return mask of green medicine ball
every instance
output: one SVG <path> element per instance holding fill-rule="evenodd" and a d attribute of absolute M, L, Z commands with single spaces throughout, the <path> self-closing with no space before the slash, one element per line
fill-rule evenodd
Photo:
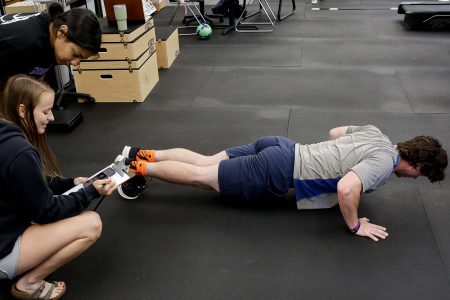
<path fill-rule="evenodd" d="M 212 35 L 212 30 L 210 26 L 208 24 L 204 23 L 202 24 L 200 24 L 196 29 L 196 34 L 198 38 L 204 40 L 209 39 Z"/>

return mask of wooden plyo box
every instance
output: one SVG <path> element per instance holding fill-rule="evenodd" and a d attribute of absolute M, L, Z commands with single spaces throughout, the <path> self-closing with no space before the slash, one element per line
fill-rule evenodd
<path fill-rule="evenodd" d="M 178 30 L 177 28 L 167 27 L 158 27 L 156 33 L 157 42 L 156 43 L 156 47 L 158 64 L 158 68 L 169 68 L 180 53 L 179 47 Z"/>
<path fill-rule="evenodd" d="M 12 3 L 12 4 L 5 6 L 5 10 L 6 14 L 19 13 L 32 13 L 37 12 L 37 7 L 33 1 L 22 1 L 20 2 Z"/>
<path fill-rule="evenodd" d="M 99 54 L 100 56 L 98 60 L 109 60 L 126 59 L 130 58 L 133 59 L 138 57 L 148 48 L 154 47 L 155 39 L 155 32 L 153 19 L 150 20 L 134 29 L 136 25 L 131 24 L 126 32 L 120 33 L 117 31 L 117 27 L 113 26 L 108 26 L 108 24 L 103 21 L 101 22 L 102 30 L 102 42 Z"/>
<path fill-rule="evenodd" d="M 141 66 L 137 68 L 129 69 L 102 69 L 80 70 L 81 72 L 74 70 L 73 74 L 77 91 L 81 92 L 88 93 L 95 98 L 96 102 L 143 102 L 153 88 L 159 80 L 156 55 L 156 50 L 151 53 L 146 54 L 147 58 Z"/>
<path fill-rule="evenodd" d="M 105 19 L 101 20 L 102 30 L 102 41 L 100 55 L 99 59 L 91 60 L 82 60 L 79 66 L 72 69 L 75 85 L 78 92 L 87 93 L 94 97 L 97 102 L 143 102 L 153 88 L 159 80 L 155 42 L 155 30 L 152 19 L 144 24 L 136 25 L 131 24 L 126 32 L 118 34 L 116 27 L 109 26 Z"/>

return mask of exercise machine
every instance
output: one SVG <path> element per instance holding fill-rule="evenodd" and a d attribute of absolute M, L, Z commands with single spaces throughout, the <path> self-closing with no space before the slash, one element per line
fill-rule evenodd
<path fill-rule="evenodd" d="M 412 29 L 426 29 L 437 30 L 450 29 L 450 3 L 446 2 L 402 2 L 398 8 L 398 14 L 404 14 L 404 22 Z"/>

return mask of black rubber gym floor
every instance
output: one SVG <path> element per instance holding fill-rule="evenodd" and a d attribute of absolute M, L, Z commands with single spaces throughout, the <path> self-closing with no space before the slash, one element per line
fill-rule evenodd
<path fill-rule="evenodd" d="M 326 0 L 313 5 L 310 1 L 298 1 L 296 14 L 276 25 L 273 33 L 231 33 L 223 37 L 218 28 L 210 41 L 200 41 L 191 36 L 180 36 L 180 55 L 170 69 L 160 71 L 160 81 L 144 103 L 77 105 L 86 118 L 71 134 L 49 134 L 49 141 L 66 176 L 88 176 L 113 161 L 124 145 L 139 145 L 155 149 L 185 147 L 207 154 L 213 154 L 227 147 L 242 144 L 264 135 L 284 135 L 305 144 L 327 139 L 329 129 L 341 125 L 375 124 L 396 142 L 423 134 L 436 136 L 450 150 L 450 32 L 410 31 L 403 23 L 403 15 L 396 14 L 397 1 L 376 1 Z M 292 193 L 282 201 L 252 205 L 224 202 L 213 192 L 165 183 L 154 179 L 141 197 L 134 201 L 124 201 L 117 193 L 104 200 L 98 210 L 103 220 L 103 236 L 91 249 L 52 275 L 50 279 L 67 281 L 67 299 L 450 299 L 450 180 L 433 185 L 424 179 L 399 179 L 394 176 L 383 188 L 362 198 L 359 214 L 387 227 L 390 235 L 386 240 L 378 242 L 356 237 L 348 233 L 339 209 L 298 212 Z M 157 26 L 165 26 L 174 7 L 166 7 L 155 18 Z M 0 299 L 9 299 L 10 281 L 1 281 Z M 183 12 L 181 8 L 173 24 L 179 25 Z M 284 0 L 286 11 L 290 8 L 289 1 Z M 275 11 L 278 3 L 272 1 Z"/>

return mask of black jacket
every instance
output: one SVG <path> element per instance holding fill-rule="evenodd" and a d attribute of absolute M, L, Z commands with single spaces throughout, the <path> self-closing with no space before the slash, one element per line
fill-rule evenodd
<path fill-rule="evenodd" d="M 36 14 L 20 14 L 8 15 L 0 17 L 0 87 L 4 85 L 4 81 L 11 76 L 20 73 L 32 75 L 38 77 L 46 74 L 47 72 L 56 62 L 53 49 L 50 42 L 49 26 L 51 19 L 49 15 L 45 13 Z"/>
<path fill-rule="evenodd" d="M 83 211 L 91 202 L 95 198 L 99 196 L 95 188 L 91 185 L 69 195 L 54 195 L 54 192 L 60 193 L 73 187 L 73 179 L 54 178 L 48 185 L 43 175 L 40 157 L 36 150 L 25 138 L 21 131 L 16 125 L 0 120 L 0 250 L 0 259 L 11 252 L 16 240 L 32 222 L 40 224 L 50 223 L 65 218 L 77 215 Z"/>

